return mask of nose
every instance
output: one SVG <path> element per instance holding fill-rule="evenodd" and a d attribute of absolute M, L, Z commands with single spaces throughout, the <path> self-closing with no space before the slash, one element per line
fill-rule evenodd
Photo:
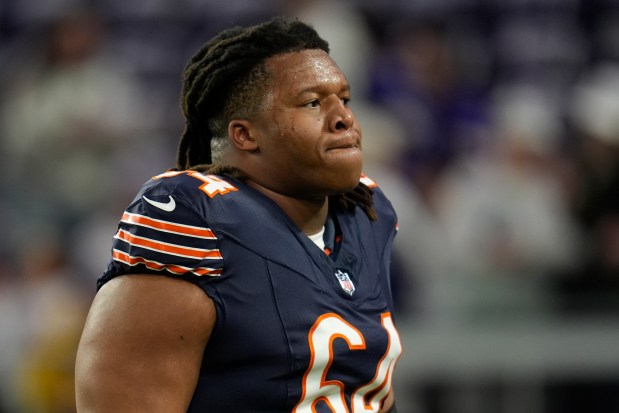
<path fill-rule="evenodd" d="M 334 98 L 333 101 L 332 106 L 329 111 L 328 116 L 329 127 L 331 131 L 336 132 L 350 129 L 354 125 L 355 119 L 354 115 L 351 109 L 339 98 L 335 96 L 331 96 Z"/>

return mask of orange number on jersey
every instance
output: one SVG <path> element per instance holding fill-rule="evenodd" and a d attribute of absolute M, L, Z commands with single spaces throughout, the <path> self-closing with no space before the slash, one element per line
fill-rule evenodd
<path fill-rule="evenodd" d="M 204 182 L 199 188 L 204 192 L 211 198 L 218 194 L 223 195 L 229 192 L 234 191 L 238 191 L 236 187 L 214 175 L 204 175 L 195 171 L 187 173 L 191 176 Z"/>
<path fill-rule="evenodd" d="M 206 193 L 208 196 L 212 198 L 216 195 L 223 195 L 229 192 L 238 190 L 236 187 L 214 175 L 203 175 L 202 173 L 195 171 L 169 171 L 153 177 L 153 179 L 167 178 L 179 175 L 185 173 L 203 182 L 199 189 Z"/>
<path fill-rule="evenodd" d="M 361 332 L 338 315 L 333 313 L 328 313 L 319 317 L 311 329 L 308 338 L 311 353 L 309 366 L 303 378 L 303 389 L 301 399 L 294 409 L 292 413 L 315 413 L 315 404 L 323 400 L 327 404 L 333 413 L 350 413 L 345 401 L 343 382 L 332 380 L 325 380 L 333 359 L 333 341 L 338 338 L 344 339 L 351 350 L 362 350 L 366 348 L 365 340 Z M 378 412 L 382 401 L 388 394 L 391 387 L 391 382 L 395 364 L 402 350 L 399 336 L 392 321 L 390 313 L 381 314 L 382 324 L 388 334 L 388 349 L 378 364 L 374 379 L 369 383 L 355 390 L 352 397 L 352 413 L 371 412 Z"/>

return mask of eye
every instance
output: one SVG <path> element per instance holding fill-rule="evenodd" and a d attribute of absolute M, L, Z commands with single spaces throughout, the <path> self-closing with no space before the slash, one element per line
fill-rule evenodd
<path fill-rule="evenodd" d="M 344 106 L 348 106 L 350 104 L 351 98 L 349 97 L 344 97 L 340 99 Z"/>
<path fill-rule="evenodd" d="M 302 105 L 304 107 L 311 108 L 315 108 L 319 107 L 320 103 L 321 102 L 317 99 L 314 99 Z"/>

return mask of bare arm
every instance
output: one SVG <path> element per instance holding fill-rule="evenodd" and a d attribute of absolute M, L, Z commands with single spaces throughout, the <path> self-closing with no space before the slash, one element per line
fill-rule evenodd
<path fill-rule="evenodd" d="M 186 411 L 196 385 L 203 352 L 215 322 L 216 313 L 212 300 L 198 287 L 188 282 L 163 276 L 132 275 L 115 278 L 101 288 L 94 300 L 87 319 L 78 350 L 76 362 L 76 400 L 78 413 L 121 412 L 125 411 L 154 413 L 163 412 L 169 413 Z"/>
<path fill-rule="evenodd" d="M 394 405 L 394 398 L 393 391 L 390 391 L 384 403 L 382 408 L 379 413 L 390 413 L 390 412 Z"/>

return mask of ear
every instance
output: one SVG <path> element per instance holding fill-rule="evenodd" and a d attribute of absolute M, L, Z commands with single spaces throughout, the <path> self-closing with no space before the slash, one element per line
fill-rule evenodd
<path fill-rule="evenodd" d="M 253 136 L 253 129 L 251 123 L 246 120 L 232 120 L 228 126 L 228 135 L 236 148 L 242 151 L 252 152 L 258 150 L 258 145 Z"/>

